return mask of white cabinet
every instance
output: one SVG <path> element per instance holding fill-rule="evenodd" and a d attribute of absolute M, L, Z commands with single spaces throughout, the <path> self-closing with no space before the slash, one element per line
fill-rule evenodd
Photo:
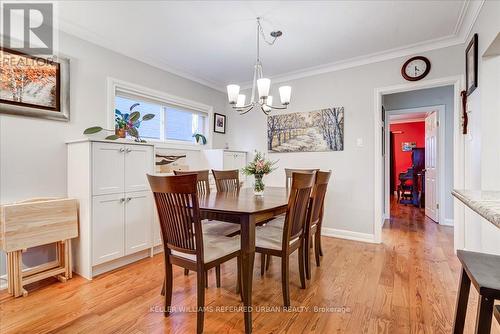
<path fill-rule="evenodd" d="M 152 173 L 151 164 L 151 157 L 152 155 L 150 146 L 132 145 L 125 145 L 125 169 L 124 167 L 125 174 L 125 192 L 131 192 L 149 190 L 149 184 L 146 175 L 148 173 Z"/>
<path fill-rule="evenodd" d="M 141 191 L 143 192 L 128 193 L 125 202 L 125 254 L 128 255 L 148 248 L 152 246 L 152 238 L 153 206 L 152 194 L 148 191 Z"/>
<path fill-rule="evenodd" d="M 92 263 L 96 265 L 122 257 L 124 254 L 124 241 L 125 231 L 123 227 L 123 223 L 125 218 L 124 211 L 124 202 L 122 194 L 112 194 L 108 195 L 94 196 L 92 200 Z"/>
<path fill-rule="evenodd" d="M 97 162 L 97 163 L 92 164 L 93 186 L 93 195 L 100 195 L 124 192 L 124 179 L 125 175 L 124 162 L 124 145 L 111 145 L 107 143 L 101 143 L 97 142 L 92 144 L 92 161 Z"/>
<path fill-rule="evenodd" d="M 98 274 L 121 266 L 149 255 L 139 252 L 153 248 L 153 224 L 157 223 L 153 214 L 153 200 L 146 174 L 154 172 L 154 145 L 142 143 L 83 140 L 68 143 L 68 196 L 80 199 L 80 236 L 74 246 L 75 272 L 89 279 Z"/>
<path fill-rule="evenodd" d="M 231 170 L 238 169 L 240 173 L 239 177 L 245 186 L 246 176 L 240 171 L 247 163 L 247 153 L 243 151 L 233 151 L 222 149 L 210 149 L 208 150 L 203 150 L 202 153 L 204 159 L 204 163 L 208 169 L 225 170 Z M 212 175 L 211 177 L 211 185 L 213 184 Z"/>
<path fill-rule="evenodd" d="M 224 169 L 237 169 L 241 171 L 241 170 L 246 164 L 246 153 L 244 152 L 237 152 L 225 151 L 223 155 L 223 165 Z"/>

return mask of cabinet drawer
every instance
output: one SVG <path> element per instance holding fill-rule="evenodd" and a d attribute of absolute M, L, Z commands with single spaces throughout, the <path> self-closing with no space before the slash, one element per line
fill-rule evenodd
<path fill-rule="evenodd" d="M 98 195 L 122 193 L 124 192 L 124 166 L 125 162 L 124 159 L 125 145 L 121 144 L 103 143 L 93 143 L 92 148 L 92 157 L 93 165 L 92 169 L 93 187 L 92 186 L 93 195 Z"/>
<path fill-rule="evenodd" d="M 92 213 L 92 260 L 93 266 L 124 256 L 124 233 L 125 229 L 124 222 L 124 212 L 125 200 L 123 194 L 113 194 L 109 195 L 94 196 L 92 200 L 93 204 Z"/>

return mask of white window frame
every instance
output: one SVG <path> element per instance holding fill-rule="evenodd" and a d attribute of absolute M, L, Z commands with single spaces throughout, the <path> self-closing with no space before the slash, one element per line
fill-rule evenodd
<path fill-rule="evenodd" d="M 202 103 L 179 97 L 146 87 L 117 79 L 108 77 L 107 84 L 108 97 L 107 126 L 110 130 L 115 128 L 115 99 L 117 91 L 120 91 L 150 100 L 154 100 L 166 105 L 199 112 L 206 115 L 205 120 L 205 124 L 207 144 L 202 146 L 195 143 L 178 140 L 172 140 L 168 139 L 160 140 L 147 138 L 148 142 L 154 143 L 156 147 L 177 149 L 180 148 L 198 150 L 205 148 L 212 148 L 212 132 L 210 126 L 213 121 L 213 107 Z M 160 121 L 160 126 L 164 131 L 165 121 L 165 117 L 163 112 Z M 164 134 L 159 134 L 163 138 Z"/>

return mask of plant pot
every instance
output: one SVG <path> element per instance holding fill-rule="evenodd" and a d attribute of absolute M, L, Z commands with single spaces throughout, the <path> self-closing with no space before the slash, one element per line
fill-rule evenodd
<path fill-rule="evenodd" d="M 126 129 L 122 128 L 116 128 L 115 131 L 115 135 L 116 135 L 120 138 L 126 138 Z"/>
<path fill-rule="evenodd" d="M 259 174 L 255 174 L 254 177 L 255 180 L 254 185 L 254 195 L 257 196 L 263 196 L 264 192 L 265 185 L 263 182 L 263 175 Z"/>

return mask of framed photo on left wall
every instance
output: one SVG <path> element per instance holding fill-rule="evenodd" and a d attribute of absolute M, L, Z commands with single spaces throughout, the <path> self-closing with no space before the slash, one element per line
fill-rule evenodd
<path fill-rule="evenodd" d="M 214 114 L 214 132 L 217 133 L 225 134 L 226 130 L 226 116 L 221 114 L 215 113 Z"/>
<path fill-rule="evenodd" d="M 36 117 L 64 121 L 69 121 L 69 60 L 61 58 L 47 58 L 37 57 L 6 48 L 0 48 L 0 60 L 2 67 L 0 74 L 0 113 L 23 116 Z"/>
<path fill-rule="evenodd" d="M 468 46 L 466 50 L 466 83 L 467 97 L 477 88 L 478 84 L 478 34 L 474 34 L 474 35 Z"/>

